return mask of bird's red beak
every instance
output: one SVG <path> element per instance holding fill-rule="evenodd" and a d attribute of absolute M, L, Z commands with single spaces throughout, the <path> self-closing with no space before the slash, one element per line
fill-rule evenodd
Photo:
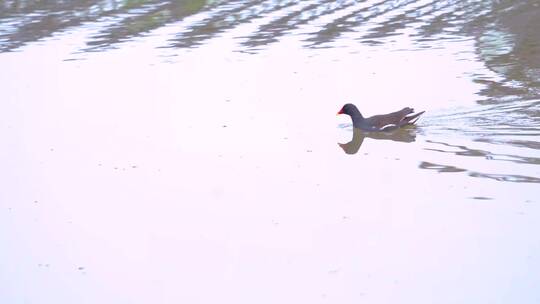
<path fill-rule="evenodd" d="M 342 108 L 339 112 L 338 111 L 336 115 L 344 114 L 343 113 Z"/>

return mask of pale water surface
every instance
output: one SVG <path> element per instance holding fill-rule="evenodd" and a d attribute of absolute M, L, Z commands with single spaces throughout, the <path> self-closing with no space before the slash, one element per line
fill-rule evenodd
<path fill-rule="evenodd" d="M 180 1 L 144 0 L 0 1 L 0 303 L 536 303 L 540 303 L 540 23 L 540 5 L 537 1 L 481 0 L 416 1 L 380 0 L 350 1 Z M 415 127 L 388 134 L 369 134 L 353 131 L 348 117 L 334 115 L 346 101 L 355 103 L 366 116 L 410 107 L 427 112 Z"/>

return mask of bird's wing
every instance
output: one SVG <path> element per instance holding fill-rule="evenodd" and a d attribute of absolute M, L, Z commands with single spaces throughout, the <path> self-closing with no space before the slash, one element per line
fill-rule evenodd
<path fill-rule="evenodd" d="M 400 125 L 407 115 L 413 113 L 414 109 L 406 107 L 402 109 L 402 110 L 386 114 L 378 115 L 373 116 L 366 119 L 365 120 L 368 124 L 377 128 L 380 129 L 388 125 Z"/>
<path fill-rule="evenodd" d="M 376 115 L 365 119 L 364 121 L 365 125 L 373 129 L 373 131 L 389 131 L 406 125 L 415 123 L 419 116 L 425 112 L 414 113 L 414 109 L 407 107 L 399 111 L 381 115 Z"/>
<path fill-rule="evenodd" d="M 412 115 L 408 115 L 404 117 L 403 116 L 402 122 L 404 122 L 406 124 L 413 124 L 418 120 L 420 115 L 421 115 L 426 111 L 420 111 L 422 112 L 415 113 Z"/>

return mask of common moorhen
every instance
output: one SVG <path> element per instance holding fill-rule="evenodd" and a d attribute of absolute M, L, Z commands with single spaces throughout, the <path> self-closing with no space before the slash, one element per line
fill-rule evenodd
<path fill-rule="evenodd" d="M 373 116 L 368 118 L 364 118 L 356 106 L 349 103 L 344 105 L 340 111 L 336 114 L 346 114 L 352 117 L 353 127 L 359 129 L 366 131 L 390 131 L 408 125 L 412 125 L 417 121 L 419 116 L 425 112 L 414 113 L 414 109 L 407 107 L 402 109 L 402 110 L 386 114 Z"/>

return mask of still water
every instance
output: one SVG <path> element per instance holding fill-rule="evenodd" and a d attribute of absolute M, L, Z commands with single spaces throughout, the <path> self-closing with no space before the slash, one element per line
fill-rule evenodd
<path fill-rule="evenodd" d="M 540 30 L 540 3 L 536 1 L 482 0 L 413 1 L 409 0 L 313 1 L 206 1 L 120 0 L 32 1 L 0 0 L 0 257 L 0 303 L 523 303 L 540 303 Z M 354 102 L 367 117 L 408 107 L 426 111 L 416 127 L 383 134 L 363 133 L 353 129 L 349 117 L 334 115 L 345 102 Z"/>

